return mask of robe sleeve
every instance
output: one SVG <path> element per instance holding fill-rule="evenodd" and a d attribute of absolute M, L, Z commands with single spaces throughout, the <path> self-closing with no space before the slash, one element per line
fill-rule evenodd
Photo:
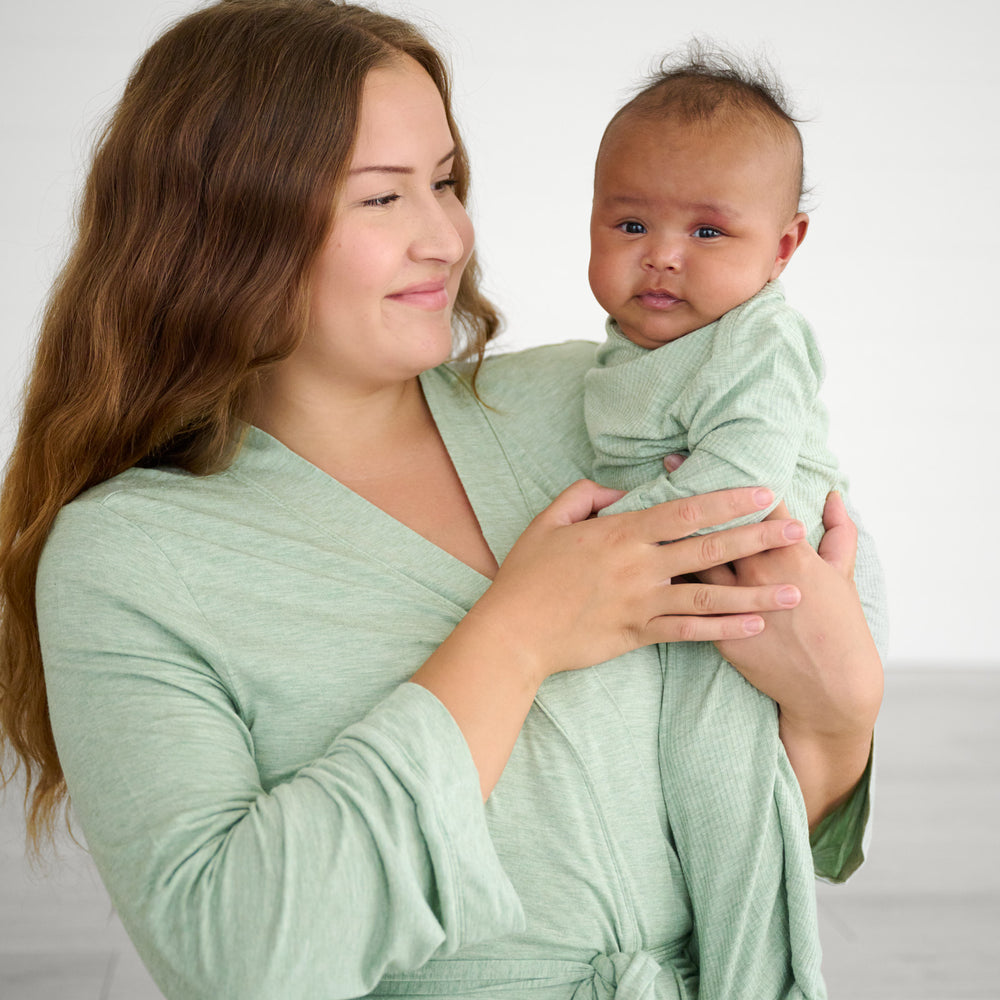
<path fill-rule="evenodd" d="M 873 751 L 866 769 L 850 797 L 840 806 L 823 819 L 811 833 L 810 840 L 815 873 L 819 878 L 832 883 L 844 883 L 864 862 L 870 835 L 871 801 L 873 794 Z"/>
<path fill-rule="evenodd" d="M 252 729 L 230 681 L 227 660 L 176 567 L 141 526 L 86 498 L 63 509 L 44 551 L 37 583 L 37 608 L 51 720 L 77 820 L 122 920 L 158 985 L 170 1000 L 216 1000 L 220 997 L 354 997 L 368 993 L 385 973 L 412 970 L 467 943 L 506 934 L 523 926 L 521 905 L 494 852 L 486 825 L 477 772 L 461 733 L 444 706 L 422 687 L 405 682 L 361 719 L 341 732 L 325 752 L 285 782 L 265 791 L 255 764 Z M 337 649 L 330 649 L 330 670 L 337 670 Z"/>

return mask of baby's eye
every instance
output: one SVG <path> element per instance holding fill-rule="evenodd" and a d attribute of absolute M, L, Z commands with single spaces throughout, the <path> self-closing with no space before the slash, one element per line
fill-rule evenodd
<path fill-rule="evenodd" d="M 646 233 L 646 227 L 640 222 L 632 220 L 621 223 L 618 227 L 625 233 L 629 235 L 641 235 Z"/>
<path fill-rule="evenodd" d="M 368 207 L 386 207 L 393 202 L 399 199 L 399 194 L 392 193 L 374 197 L 363 201 L 361 205 Z"/>
<path fill-rule="evenodd" d="M 708 239 L 718 237 L 723 235 L 721 231 L 716 227 L 705 225 L 695 228 L 694 235 L 700 239 Z"/>

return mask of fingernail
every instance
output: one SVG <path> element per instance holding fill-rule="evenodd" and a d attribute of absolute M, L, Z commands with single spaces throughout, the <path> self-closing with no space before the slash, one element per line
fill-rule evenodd
<path fill-rule="evenodd" d="M 768 488 L 759 488 L 753 493 L 753 498 L 759 507 L 764 507 L 770 504 L 773 499 L 773 494 Z"/>
<path fill-rule="evenodd" d="M 790 540 L 799 540 L 805 537 L 805 527 L 801 522 L 795 521 L 791 521 L 786 524 L 784 530 L 784 536 Z"/>
<path fill-rule="evenodd" d="M 678 454 L 672 454 L 665 457 L 664 461 L 664 465 L 667 471 L 670 472 L 676 471 L 683 463 L 684 457 Z"/>
<path fill-rule="evenodd" d="M 786 586 L 779 589 L 776 596 L 779 604 L 785 606 L 794 606 L 799 602 L 800 596 L 799 590 L 793 586 Z"/>
<path fill-rule="evenodd" d="M 744 632 L 750 635 L 758 634 L 764 629 L 764 622 L 762 618 L 758 617 L 754 617 L 745 620 L 743 624 Z"/>

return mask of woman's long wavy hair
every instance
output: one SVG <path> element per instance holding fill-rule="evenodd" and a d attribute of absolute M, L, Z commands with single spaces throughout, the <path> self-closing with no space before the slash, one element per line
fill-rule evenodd
<path fill-rule="evenodd" d="M 49 298 L 24 402 L 22 421 L 0 496 L 0 777 L 5 781 L 24 766 L 29 845 L 35 855 L 50 838 L 66 789 L 48 717 L 34 596 L 39 556 L 59 510 L 84 490 L 135 465 L 169 464 L 202 475 L 224 468 L 239 449 L 241 420 L 250 410 L 261 374 L 295 350 L 308 324 L 309 273 L 330 225 L 333 205 L 353 152 L 365 76 L 403 53 L 418 61 L 438 86 L 457 147 L 454 170 L 457 195 L 465 202 L 468 188 L 468 162 L 451 114 L 448 70 L 431 43 L 409 23 L 362 8 L 323 0 L 222 0 L 181 20 L 156 41 L 141 59 L 99 141 L 80 204 L 77 240 Z M 498 314 L 479 291 L 475 261 L 465 271 L 454 310 L 460 356 L 478 358 L 499 326 Z"/>

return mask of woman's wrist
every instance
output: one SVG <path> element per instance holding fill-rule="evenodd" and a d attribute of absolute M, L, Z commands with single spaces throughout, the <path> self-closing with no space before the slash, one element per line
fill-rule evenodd
<path fill-rule="evenodd" d="M 483 799 L 487 798 L 503 770 L 542 680 L 535 659 L 524 651 L 524 646 L 507 644 L 473 608 L 445 641 L 411 677 L 411 681 L 426 688 L 447 708 L 464 736 L 479 774 Z"/>

